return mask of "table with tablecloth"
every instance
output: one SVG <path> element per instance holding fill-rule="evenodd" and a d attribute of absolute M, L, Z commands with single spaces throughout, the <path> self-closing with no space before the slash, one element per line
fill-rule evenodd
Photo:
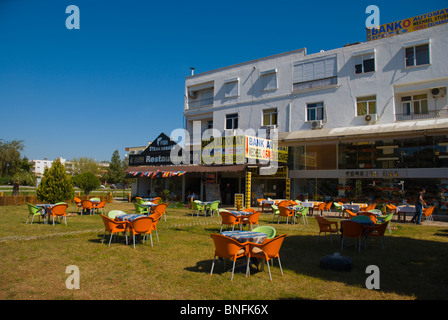
<path fill-rule="evenodd" d="M 250 231 L 225 231 L 220 234 L 231 238 L 236 240 L 241 243 L 248 242 L 256 243 L 259 244 L 263 243 L 264 240 L 268 238 L 266 233 Z"/>
<path fill-rule="evenodd" d="M 403 220 L 405 223 L 406 219 L 406 214 L 409 213 L 414 214 L 416 213 L 416 209 L 414 205 L 403 205 L 401 206 L 397 206 L 396 212 L 398 215 L 398 221 L 400 220 L 400 216 L 403 215 Z"/>

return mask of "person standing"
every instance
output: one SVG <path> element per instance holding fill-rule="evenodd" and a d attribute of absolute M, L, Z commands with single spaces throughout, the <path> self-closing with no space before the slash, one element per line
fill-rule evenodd
<path fill-rule="evenodd" d="M 424 201 L 423 197 L 426 191 L 427 190 L 423 189 L 419 192 L 418 196 L 417 201 L 415 206 L 416 212 L 410 222 L 412 223 L 417 222 L 415 223 L 421 225 L 421 219 L 423 211 L 423 207 L 426 206 L 426 202 Z"/>

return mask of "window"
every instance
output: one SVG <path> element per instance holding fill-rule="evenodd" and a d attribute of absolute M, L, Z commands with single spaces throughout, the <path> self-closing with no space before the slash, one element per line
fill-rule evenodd
<path fill-rule="evenodd" d="M 309 60 L 302 62 L 295 62 L 293 68 L 293 91 L 297 91 L 337 84 L 337 64 L 336 55 L 334 55 L 329 57 Z"/>
<path fill-rule="evenodd" d="M 207 123 L 207 129 L 213 129 L 213 120 L 208 120 Z"/>
<path fill-rule="evenodd" d="M 275 69 L 271 69 L 273 70 L 269 70 L 261 72 L 261 75 L 263 83 L 263 91 L 266 91 L 273 90 L 277 89 L 277 70 Z"/>
<path fill-rule="evenodd" d="M 239 91 L 238 84 L 239 84 L 238 79 L 231 79 L 226 81 L 225 81 L 224 85 L 225 95 L 226 98 L 238 96 L 239 95 Z"/>
<path fill-rule="evenodd" d="M 427 96 L 426 94 L 422 94 L 420 95 L 409 96 L 403 97 L 401 99 L 402 103 L 403 113 L 404 115 L 419 114 L 424 114 L 428 113 L 428 105 Z"/>
<path fill-rule="evenodd" d="M 370 72 L 374 72 L 375 70 L 375 57 L 374 52 L 370 54 L 360 55 L 355 57 L 355 74 L 360 74 Z"/>
<path fill-rule="evenodd" d="M 357 98 L 357 116 L 361 116 L 371 114 L 376 114 L 376 96 L 369 96 L 365 97 Z"/>
<path fill-rule="evenodd" d="M 405 61 L 406 67 L 416 66 L 428 64 L 430 63 L 429 54 L 429 45 L 427 42 L 426 44 L 418 45 L 410 47 L 405 48 Z"/>
<path fill-rule="evenodd" d="M 232 114 L 226 115 L 226 129 L 237 129 L 238 127 L 238 114 L 236 113 L 234 114 Z"/>
<path fill-rule="evenodd" d="M 307 121 L 322 120 L 324 120 L 324 106 L 323 102 L 319 102 L 317 103 L 313 103 L 307 104 Z"/>
<path fill-rule="evenodd" d="M 275 108 L 271 109 L 269 109 L 263 110 L 263 126 L 272 125 L 277 125 L 277 109 Z"/>

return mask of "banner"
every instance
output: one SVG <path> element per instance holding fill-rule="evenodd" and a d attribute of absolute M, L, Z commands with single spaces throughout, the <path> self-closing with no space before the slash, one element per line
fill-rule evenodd
<path fill-rule="evenodd" d="M 410 18 L 386 24 L 381 25 L 377 28 L 366 28 L 367 34 L 367 41 L 369 41 L 391 36 L 399 34 L 411 32 L 428 28 L 448 23 L 448 8 L 440 10 Z"/>

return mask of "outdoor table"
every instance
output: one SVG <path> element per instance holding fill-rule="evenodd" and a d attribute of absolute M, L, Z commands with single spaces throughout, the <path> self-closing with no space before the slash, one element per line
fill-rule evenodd
<path fill-rule="evenodd" d="M 140 214 L 119 214 L 121 215 L 117 215 L 115 218 L 116 221 L 125 221 L 130 223 L 132 221 L 138 218 L 142 217 L 146 217 L 148 215 Z"/>
<path fill-rule="evenodd" d="M 303 207 L 307 207 L 311 208 L 314 207 L 314 202 L 300 202 L 297 204 Z"/>
<path fill-rule="evenodd" d="M 347 209 L 356 213 L 360 210 L 360 205 L 356 204 L 343 204 L 342 206 L 342 210 L 343 210 Z"/>
<path fill-rule="evenodd" d="M 264 240 L 268 238 L 266 233 L 250 231 L 225 231 L 220 234 L 231 238 L 236 240 L 241 243 L 248 242 L 256 243 L 259 244 L 263 243 Z"/>
<path fill-rule="evenodd" d="M 398 222 L 400 219 L 401 212 L 403 215 L 403 220 L 405 223 L 406 219 L 406 213 L 410 213 L 415 214 L 416 211 L 415 206 L 405 205 L 401 206 L 397 206 L 396 213 L 397 211 L 398 217 Z"/>
<path fill-rule="evenodd" d="M 47 222 L 46 222 L 47 224 L 49 219 L 48 212 L 56 205 L 54 204 L 36 204 L 36 206 L 42 208 L 43 210 L 41 215 L 44 219 L 45 217 L 47 218 Z M 44 220 L 45 222 L 45 219 Z"/>
<path fill-rule="evenodd" d="M 262 212 L 265 212 L 265 208 L 268 208 L 276 203 L 275 202 L 274 200 L 262 200 L 260 201 L 260 205 L 262 208 Z"/>

